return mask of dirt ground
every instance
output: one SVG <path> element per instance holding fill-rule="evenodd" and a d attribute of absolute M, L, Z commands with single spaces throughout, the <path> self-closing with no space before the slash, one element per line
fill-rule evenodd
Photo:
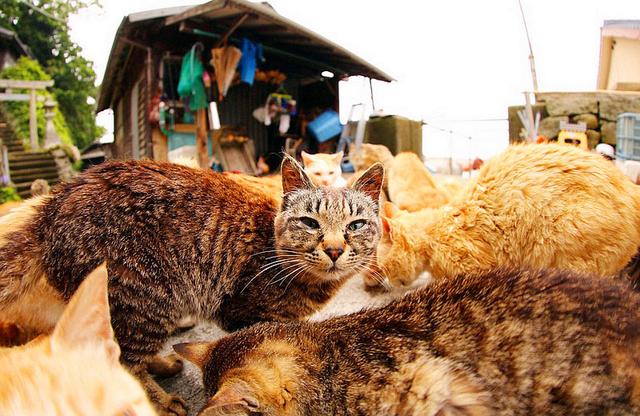
<path fill-rule="evenodd" d="M 334 298 L 321 310 L 311 317 L 311 320 L 324 320 L 333 316 L 342 315 L 358 311 L 366 307 L 374 307 L 383 305 L 393 299 L 401 296 L 405 293 L 428 283 L 429 279 L 428 275 L 424 275 L 408 288 L 396 288 L 389 292 L 377 291 L 365 291 L 360 275 L 350 279 Z M 189 415 L 196 415 L 201 408 L 207 401 L 202 392 L 202 379 L 199 369 L 189 363 L 185 363 L 185 367 L 182 373 L 175 377 L 159 381 L 161 385 L 168 391 L 179 395 L 185 399 L 189 407 Z M 201 323 L 191 330 L 178 334 L 171 338 L 163 350 L 165 354 L 171 352 L 171 346 L 178 343 L 190 341 L 206 341 L 215 340 L 224 336 L 226 332 L 213 323 Z"/>

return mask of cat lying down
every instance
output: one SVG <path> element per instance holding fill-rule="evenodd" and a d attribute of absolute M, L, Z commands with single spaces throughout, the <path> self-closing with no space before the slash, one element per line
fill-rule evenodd
<path fill-rule="evenodd" d="M 184 316 L 214 321 L 230 331 L 261 321 L 303 319 L 321 308 L 350 277 L 373 264 L 380 232 L 378 201 L 383 175 L 382 165 L 372 166 L 351 188 L 316 188 L 295 160 L 285 157 L 282 168 L 282 202 L 248 187 L 242 186 L 225 175 L 171 164 L 148 161 L 111 161 L 93 167 L 75 179 L 54 189 L 52 195 L 31 200 L 0 220 L 0 321 L 17 323 L 32 334 L 49 333 L 59 318 L 66 303 L 89 272 L 106 259 L 110 277 L 109 292 L 113 327 L 122 352 L 122 360 L 143 384 L 160 413 L 186 415 L 183 399 L 164 391 L 148 373 L 168 375 L 181 369 L 175 362 L 158 359 L 156 354 Z"/>
<path fill-rule="evenodd" d="M 23 346 L 10 348 L 0 348 L 0 414 L 7 416 L 42 415 L 53 416 L 79 416 L 94 415 L 149 416 L 156 414 L 139 382 L 119 364 L 120 349 L 116 343 L 111 325 L 107 293 L 107 269 L 103 264 L 90 274 L 74 294 L 51 335 L 38 338 Z"/>
<path fill-rule="evenodd" d="M 486 163 L 462 193 L 449 204 L 434 210 L 423 210 L 409 213 L 399 211 L 389 204 L 385 207 L 383 217 L 383 237 L 377 250 L 381 270 L 394 285 L 408 284 L 426 270 L 436 279 L 448 278 L 504 266 L 568 269 L 608 276 L 616 275 L 628 264 L 640 244 L 640 188 L 627 179 L 614 165 L 600 156 L 575 147 L 552 144 L 514 145 Z M 375 280 L 364 280 L 371 285 Z"/>
<path fill-rule="evenodd" d="M 174 345 L 177 352 L 201 368 L 207 403 L 199 414 L 208 416 L 223 415 L 518 415 L 545 414 L 568 415 L 603 414 L 633 415 L 640 412 L 640 296 L 621 282 L 564 271 L 499 270 L 442 281 L 409 294 L 385 306 L 314 323 L 304 322 L 259 324 L 216 341 Z"/>

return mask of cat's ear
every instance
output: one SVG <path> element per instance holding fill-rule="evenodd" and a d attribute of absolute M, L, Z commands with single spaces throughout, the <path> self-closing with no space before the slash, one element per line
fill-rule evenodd
<path fill-rule="evenodd" d="M 108 357 L 114 362 L 118 361 L 120 354 L 120 350 L 115 340 L 110 318 L 110 313 L 108 299 L 108 277 L 106 265 L 103 263 L 86 277 L 73 296 L 64 311 L 53 332 L 51 339 L 53 345 L 62 345 L 67 348 L 74 348 L 89 345 L 93 345 L 104 350 Z"/>
<path fill-rule="evenodd" d="M 388 217 L 384 216 L 381 216 L 381 223 L 382 225 L 383 235 L 391 235 L 391 229 L 392 231 L 391 223 Z"/>
<path fill-rule="evenodd" d="M 201 410 L 198 415 L 203 416 L 241 415 L 247 415 L 254 414 L 258 411 L 260 404 L 256 396 L 248 384 L 240 380 L 229 383 L 225 383 Z"/>
<path fill-rule="evenodd" d="M 304 151 L 302 151 L 301 154 L 304 166 L 307 167 L 311 164 L 312 164 L 314 160 L 312 155 Z"/>
<path fill-rule="evenodd" d="M 384 169 L 382 163 L 375 163 L 364 172 L 356 181 L 352 186 L 353 189 L 364 193 L 371 197 L 374 202 L 378 202 L 384 177 Z"/>
<path fill-rule="evenodd" d="M 400 210 L 394 203 L 387 201 L 385 201 L 384 206 L 384 215 L 388 218 L 393 218 L 397 216 L 400 212 Z"/>
<path fill-rule="evenodd" d="M 335 163 L 339 165 L 342 161 L 344 154 L 343 150 L 342 152 L 341 150 L 340 152 L 333 154 L 333 158 L 334 162 Z"/>
<path fill-rule="evenodd" d="M 215 343 L 213 342 L 193 342 L 189 343 L 185 343 L 177 344 L 173 346 L 174 351 L 184 358 L 201 368 L 203 368 L 207 361 L 209 354 Z"/>
<path fill-rule="evenodd" d="M 298 162 L 290 156 L 285 154 L 282 163 L 281 170 L 283 190 L 284 194 L 300 189 L 311 189 L 313 186 L 310 180 Z"/>

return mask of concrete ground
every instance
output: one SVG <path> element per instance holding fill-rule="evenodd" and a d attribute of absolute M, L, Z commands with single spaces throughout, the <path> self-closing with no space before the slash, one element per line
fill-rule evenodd
<path fill-rule="evenodd" d="M 408 291 L 413 290 L 426 284 L 430 280 L 428 276 L 424 275 L 408 288 L 395 288 L 390 291 L 368 291 L 364 289 L 364 285 L 360 276 L 350 279 L 334 298 L 321 310 L 312 316 L 310 320 L 321 320 L 358 311 L 366 307 L 375 307 L 383 305 L 392 300 L 401 296 Z M 172 378 L 161 380 L 160 384 L 169 392 L 179 395 L 185 399 L 189 408 L 189 415 L 196 415 L 207 400 L 202 391 L 202 377 L 198 368 L 187 362 L 182 373 Z M 222 337 L 227 333 L 213 323 L 201 323 L 191 330 L 178 334 L 171 338 L 165 347 L 163 353 L 172 352 L 171 346 L 177 343 L 195 341 L 212 341 Z"/>

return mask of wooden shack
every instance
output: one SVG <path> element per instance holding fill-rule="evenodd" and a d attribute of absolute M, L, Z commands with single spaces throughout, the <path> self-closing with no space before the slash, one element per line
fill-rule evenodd
<path fill-rule="evenodd" d="M 355 74 L 384 81 L 393 80 L 389 75 L 321 36 L 280 15 L 267 3 L 254 3 L 243 0 L 216 0 L 197 6 L 168 8 L 132 14 L 124 18 L 116 34 L 99 95 L 97 111 L 112 109 L 114 113 L 114 135 L 113 156 L 117 158 L 149 158 L 167 161 L 171 152 L 184 141 L 195 135 L 197 151 L 212 153 L 216 136 L 206 111 L 196 112 L 194 117 L 186 117 L 185 104 L 178 95 L 177 88 L 183 57 L 197 44 L 206 71 L 216 76 L 209 62 L 213 48 L 223 45 L 238 45 L 246 38 L 262 48 L 264 60 L 258 63 L 258 70 L 277 78 L 281 74 L 287 79 L 276 83 L 271 79 L 259 80 L 257 74 L 253 85 L 234 82 L 223 98 L 212 88 L 209 100 L 216 103 L 221 125 L 249 139 L 256 156 L 268 157 L 281 151 L 288 137 L 305 136 L 305 125 L 321 112 L 328 109 L 339 110 L 339 81 Z M 266 98 L 278 90 L 286 91 L 297 102 L 297 115 L 292 118 L 289 132 L 283 135 L 275 124 L 267 126 L 256 118 L 255 111 L 264 106 Z M 165 113 L 158 117 L 159 102 Z"/>

